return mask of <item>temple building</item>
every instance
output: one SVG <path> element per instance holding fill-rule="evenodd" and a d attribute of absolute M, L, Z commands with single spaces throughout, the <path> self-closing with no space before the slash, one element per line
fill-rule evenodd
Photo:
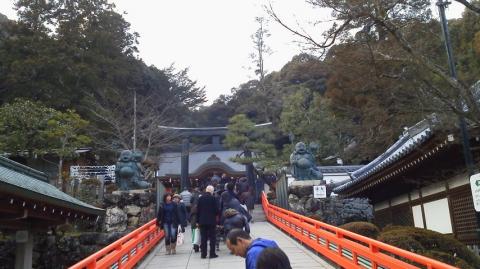
<path fill-rule="evenodd" d="M 245 166 L 231 161 L 230 159 L 241 153 L 241 151 L 236 151 L 228 150 L 219 145 L 210 144 L 197 147 L 194 152 L 189 153 L 188 179 L 191 186 L 196 186 L 210 179 L 216 173 L 219 177 L 224 173 L 231 177 L 235 177 L 236 178 L 245 176 Z M 165 152 L 160 155 L 159 169 L 157 172 L 157 176 L 164 182 L 170 182 L 176 186 L 180 186 L 181 170 L 181 164 L 182 152 L 180 151 L 180 147 L 169 147 L 168 152 Z"/>
<path fill-rule="evenodd" d="M 15 235 L 16 243 L 16 247 L 15 268 L 32 268 L 32 263 L 34 236 L 34 233 L 45 232 L 56 226 L 68 223 L 73 223 L 77 221 L 96 222 L 100 216 L 105 214 L 104 210 L 85 203 L 59 190 L 54 186 L 48 183 L 48 179 L 46 174 L 16 162 L 0 156 L 0 229 L 3 233 Z"/>
<path fill-rule="evenodd" d="M 462 137 L 457 129 L 453 128 L 449 130 L 439 127 L 439 121 L 433 116 L 405 130 L 398 140 L 383 153 L 371 162 L 350 175 L 350 181 L 333 190 L 342 197 L 368 197 L 374 206 L 375 223 L 381 227 L 391 224 L 396 225 L 403 225 L 424 228 L 446 234 L 451 234 L 456 238 L 474 249 L 480 245 L 480 238 L 478 234 L 479 225 L 474 207 L 469 177 L 463 156 Z M 480 128 L 476 127 L 469 128 L 471 150 L 476 168 L 480 168 Z"/>
<path fill-rule="evenodd" d="M 226 135 L 228 131 L 228 127 L 215 127 L 191 128 L 159 126 L 167 131 L 176 133 L 182 140 L 182 145 L 173 145 L 165 147 L 160 155 L 159 168 L 156 175 L 163 183 L 172 187 L 183 189 L 192 186 L 198 186 L 202 185 L 215 175 L 220 176 L 225 173 L 232 178 L 236 178 L 249 175 L 253 178 L 253 171 L 249 171 L 246 166 L 231 161 L 230 160 L 243 152 L 240 150 L 234 150 L 228 149 L 222 144 L 222 140 Z M 271 123 L 256 124 L 254 128 L 260 128 L 271 125 Z M 198 138 L 203 138 L 204 143 L 192 143 L 192 141 L 198 140 Z"/>

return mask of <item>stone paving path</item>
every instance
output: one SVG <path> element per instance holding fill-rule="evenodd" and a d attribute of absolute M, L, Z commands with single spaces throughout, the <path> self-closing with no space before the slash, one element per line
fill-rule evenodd
<path fill-rule="evenodd" d="M 224 242 L 220 244 L 220 251 L 216 251 L 219 257 L 214 259 L 200 259 L 200 253 L 193 252 L 190 237 L 190 227 L 188 227 L 185 235 L 186 243 L 177 248 L 177 255 L 166 255 L 163 241 L 154 249 L 150 255 L 146 257 L 142 264 L 137 268 L 142 269 L 159 269 L 163 268 L 176 269 L 245 269 L 245 262 L 243 258 L 231 255 Z M 254 211 L 255 222 L 251 224 L 251 234 L 253 238 L 261 237 L 275 240 L 283 251 L 288 255 L 293 269 L 300 268 L 336 268 L 325 261 L 301 245 L 271 224 L 265 221 L 261 209 Z"/>

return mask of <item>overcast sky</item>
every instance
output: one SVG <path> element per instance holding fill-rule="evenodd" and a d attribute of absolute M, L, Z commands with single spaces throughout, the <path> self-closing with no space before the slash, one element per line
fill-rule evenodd
<path fill-rule="evenodd" d="M 152 64 L 160 68 L 169 67 L 173 62 L 177 69 L 190 68 L 190 78 L 197 80 L 198 85 L 206 87 L 207 97 L 210 103 L 221 94 L 229 94 L 231 88 L 254 78 L 253 65 L 249 56 L 254 51 L 251 36 L 259 26 L 255 22 L 255 17 L 260 16 L 267 17 L 263 7 L 269 0 L 114 0 L 118 12 L 126 12 L 126 20 L 131 23 L 131 28 L 140 34 L 139 55 L 147 64 Z M 299 45 L 295 42 L 295 38 L 284 29 L 274 22 L 270 22 L 268 27 L 271 35 L 266 42 L 273 52 L 265 60 L 266 71 L 277 71 L 295 55 L 301 52 Z M 329 11 L 319 10 L 314 10 L 303 0 L 271 0 L 272 4 L 279 15 L 289 23 L 295 25 L 299 22 L 305 29 L 310 30 L 308 23 L 314 20 L 328 20 Z M 0 12 L 15 20 L 15 12 L 12 8 L 15 0 L 0 0 Z M 463 8 L 458 4 L 453 4 L 446 13 L 448 18 L 459 17 Z M 317 27 L 316 34 L 321 34 Z M 438 13 L 435 8 L 434 14 Z"/>

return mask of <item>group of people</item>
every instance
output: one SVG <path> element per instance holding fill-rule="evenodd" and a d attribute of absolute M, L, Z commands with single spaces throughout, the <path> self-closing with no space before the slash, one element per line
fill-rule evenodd
<path fill-rule="evenodd" d="M 253 195 L 246 178 L 242 178 L 236 182 L 232 180 L 221 181 L 213 177 L 202 193 L 198 187 L 190 191 L 186 189 L 179 194 L 165 194 L 157 214 L 157 226 L 165 231 L 165 247 L 167 255 L 176 254 L 177 232 L 184 232 L 188 224 L 187 219 L 191 224 L 193 248 L 195 252 L 200 252 L 201 258 L 206 259 L 208 253 L 210 259 L 218 257 L 217 252 L 220 241 L 223 239 L 231 253 L 246 258 L 246 269 L 277 268 L 290 268 L 287 256 L 278 247 L 274 241 L 259 238 L 254 240 L 250 237 L 250 225 L 252 221 Z M 271 257 L 275 257 L 276 262 L 283 261 L 289 266 L 272 267 Z"/>

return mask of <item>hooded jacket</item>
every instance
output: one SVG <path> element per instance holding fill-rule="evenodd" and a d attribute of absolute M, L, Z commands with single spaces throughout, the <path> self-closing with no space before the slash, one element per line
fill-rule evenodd
<path fill-rule="evenodd" d="M 224 213 L 224 215 L 225 219 L 223 227 L 224 225 L 225 234 L 226 234 L 231 230 L 235 228 L 242 229 L 243 229 L 248 233 L 250 233 L 250 229 L 249 225 L 245 216 L 244 216 L 234 209 L 226 209 Z"/>
<path fill-rule="evenodd" d="M 221 210 L 223 210 L 221 213 L 221 223 L 223 223 L 225 219 L 224 216 L 224 214 L 225 210 L 230 209 L 228 208 L 234 209 L 241 214 L 246 217 L 248 222 L 252 219 L 252 217 L 244 207 L 242 207 L 238 199 L 234 198 L 232 198 L 229 203 L 225 205 L 225 207 Z"/>
<path fill-rule="evenodd" d="M 249 247 L 247 248 L 246 259 L 246 269 L 256 269 L 256 265 L 259 254 L 266 248 L 278 248 L 278 246 L 275 241 L 270 240 L 266 239 L 258 238 L 254 240 L 253 240 Z"/>

